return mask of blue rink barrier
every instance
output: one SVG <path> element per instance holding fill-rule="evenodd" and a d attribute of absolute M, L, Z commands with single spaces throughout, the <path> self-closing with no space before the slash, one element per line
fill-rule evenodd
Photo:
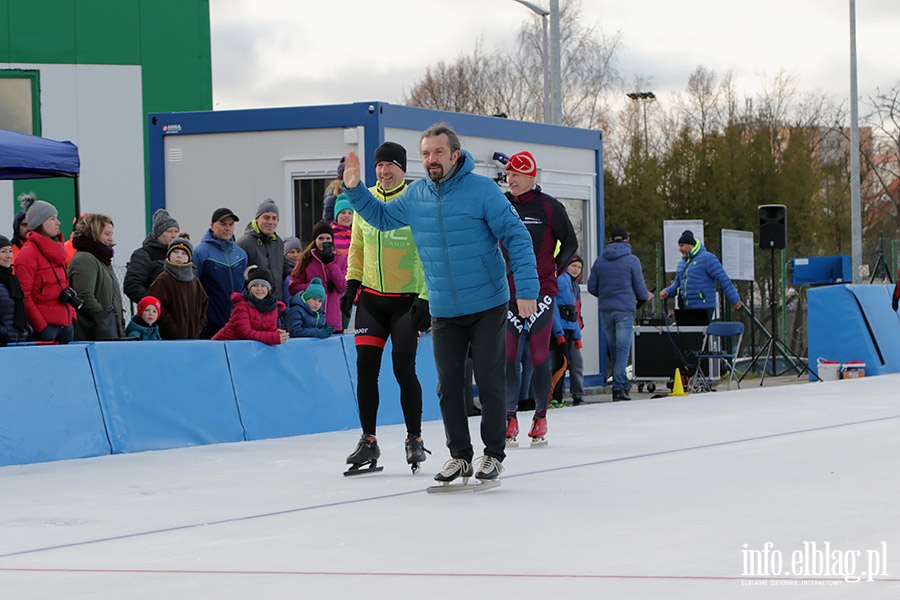
<path fill-rule="evenodd" d="M 356 353 L 352 335 L 325 339 L 293 339 L 277 347 L 250 341 L 217 342 L 204 340 L 152 342 L 123 341 L 53 346 L 32 346 L 0 349 L 5 374 L 4 395 L 0 400 L 0 466 L 247 440 L 254 440 L 359 428 L 356 400 Z M 423 420 L 440 419 L 436 376 L 430 335 L 422 337 L 418 346 L 417 369 L 423 392 Z M 379 425 L 404 423 L 388 345 L 381 367 Z"/>
<path fill-rule="evenodd" d="M 224 342 L 186 340 L 158 342 L 142 341 L 94 343 L 88 350 L 113 454 L 226 442 L 242 441 L 244 436 L 235 401 Z"/>
<path fill-rule="evenodd" d="M 891 308 L 892 285 L 837 285 L 807 290 L 809 367 L 814 371 L 819 358 L 837 362 L 861 361 L 866 364 L 866 376 L 900 372 L 900 315 Z"/>
<path fill-rule="evenodd" d="M 427 334 L 419 338 L 416 363 L 417 374 L 422 390 L 423 410 L 422 421 L 436 420 L 441 418 L 439 403 L 437 396 L 437 374 L 433 358 L 432 336 Z M 400 402 L 400 390 L 393 373 L 391 354 L 392 346 L 389 339 L 384 351 L 379 380 L 379 396 L 378 425 L 391 425 L 404 423 Z M 354 394 L 357 386 L 356 351 L 352 336 L 343 336 L 346 360 Z M 359 425 L 358 418 L 354 425 Z"/>
<path fill-rule="evenodd" d="M 0 360 L 3 366 L 3 393 L 0 397 L 0 466 L 107 455 L 111 452 L 85 345 L 74 344 L 66 346 L 35 346 L 15 348 L 0 348 Z"/>
<path fill-rule="evenodd" d="M 313 338 L 291 339 L 284 345 L 272 346 L 250 341 L 230 341 L 225 344 L 236 397 L 247 441 L 353 428 L 359 426 L 354 392 L 350 382 L 342 341 L 345 336 L 335 336 L 324 340 Z"/>

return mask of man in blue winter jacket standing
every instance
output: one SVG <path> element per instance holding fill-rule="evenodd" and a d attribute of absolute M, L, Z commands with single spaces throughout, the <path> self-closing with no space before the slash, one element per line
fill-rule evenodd
<path fill-rule="evenodd" d="M 248 265 L 247 253 L 235 243 L 234 230 L 239 218 L 229 208 L 218 208 L 212 215 L 210 227 L 194 251 L 193 260 L 198 277 L 209 299 L 207 310 L 207 324 L 200 334 L 201 339 L 211 339 L 229 320 L 233 305 L 230 295 L 235 292 L 240 293 L 244 287 L 244 272 Z"/>
<path fill-rule="evenodd" d="M 626 369 L 629 358 L 634 318 L 638 302 L 644 303 L 654 296 L 647 288 L 643 278 L 640 260 L 632 254 L 629 235 L 624 228 L 616 228 L 611 231 L 610 242 L 595 261 L 591 269 L 588 282 L 588 292 L 597 297 L 601 323 L 613 366 L 613 401 L 629 400 L 630 382 L 627 377 Z"/>
<path fill-rule="evenodd" d="M 712 319 L 717 307 L 716 294 L 716 282 L 720 286 L 725 297 L 735 310 L 741 309 L 742 304 L 739 294 L 718 259 L 703 246 L 700 240 L 696 239 L 691 230 L 685 230 L 678 241 L 679 250 L 684 258 L 678 265 L 675 279 L 672 284 L 660 292 L 659 299 L 664 300 L 677 294 L 680 308 L 685 309 L 706 309 Z"/>
<path fill-rule="evenodd" d="M 439 380 L 438 392 L 450 458 L 434 479 L 442 483 L 472 476 L 474 451 L 469 433 L 465 394 L 465 364 L 470 344 L 482 407 L 481 433 L 485 454 L 474 476 L 481 481 L 498 479 L 505 456 L 505 402 L 506 312 L 510 294 L 506 277 L 506 265 L 498 241 L 508 251 L 516 288 L 519 315 L 525 319 L 536 312 L 539 287 L 532 238 L 505 196 L 491 179 L 474 173 L 475 161 L 461 146 L 455 131 L 443 123 L 429 127 L 420 138 L 420 155 L 428 177 L 411 183 L 403 195 L 389 203 L 379 202 L 360 181 L 359 157 L 354 153 L 347 154 L 343 180 L 351 206 L 367 223 L 382 231 L 409 225 L 424 269 L 431 317 L 420 303 L 414 303 L 410 314 L 419 331 L 432 327 L 434 358 Z"/>

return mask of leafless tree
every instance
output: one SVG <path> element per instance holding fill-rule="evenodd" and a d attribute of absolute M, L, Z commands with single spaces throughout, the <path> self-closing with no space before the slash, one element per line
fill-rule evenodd
<path fill-rule="evenodd" d="M 402 101 L 408 105 L 486 115 L 503 113 L 516 120 L 543 121 L 543 38 L 541 18 L 535 15 L 522 26 L 518 36 L 518 46 L 511 53 L 499 50 L 486 53 L 479 43 L 472 54 L 460 56 L 452 65 L 442 62 L 427 68 L 424 76 L 415 82 Z M 562 6 L 560 12 L 560 30 L 563 125 L 596 128 L 610 118 L 609 101 L 612 89 L 619 85 L 620 77 L 615 57 L 621 43 L 620 33 L 607 37 L 593 27 L 587 27 L 582 22 L 580 0 L 571 0 Z"/>

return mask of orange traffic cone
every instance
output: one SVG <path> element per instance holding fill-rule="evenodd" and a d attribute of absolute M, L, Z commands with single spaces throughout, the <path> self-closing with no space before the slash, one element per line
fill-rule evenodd
<path fill-rule="evenodd" d="M 685 396 L 689 394 L 685 391 L 683 386 L 682 379 L 679 368 L 676 368 L 674 377 L 674 381 L 673 390 L 670 396 Z"/>

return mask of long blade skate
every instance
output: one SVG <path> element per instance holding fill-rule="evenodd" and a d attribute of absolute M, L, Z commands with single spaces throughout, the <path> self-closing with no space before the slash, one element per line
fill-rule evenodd
<path fill-rule="evenodd" d="M 541 436 L 542 437 L 535 437 L 531 438 L 531 447 L 534 448 L 545 447 L 549 444 L 545 437 Z"/>
<path fill-rule="evenodd" d="M 352 465 L 347 471 L 343 472 L 343 476 L 352 476 L 383 472 L 383 467 L 377 466 L 377 460 L 366 463 Z"/>
<path fill-rule="evenodd" d="M 442 482 L 436 485 L 427 487 L 426 492 L 430 494 L 437 493 L 474 492 L 483 491 L 500 486 L 500 478 L 491 480 L 477 480 L 473 483 L 469 483 L 467 478 L 463 483 Z"/>

